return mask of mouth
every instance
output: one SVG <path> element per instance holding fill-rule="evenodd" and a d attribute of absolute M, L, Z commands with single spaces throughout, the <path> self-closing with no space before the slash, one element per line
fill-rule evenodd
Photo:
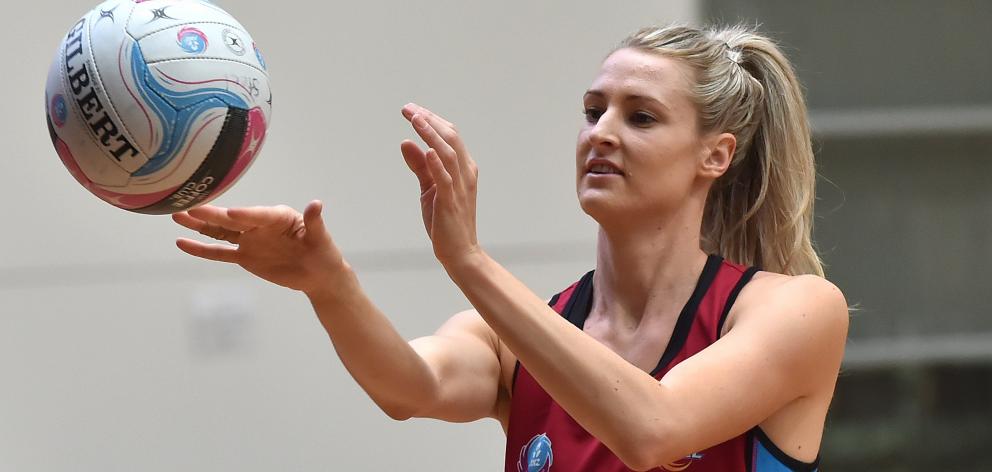
<path fill-rule="evenodd" d="M 620 169 L 616 167 L 611 164 L 605 163 L 595 163 L 588 166 L 586 172 L 587 174 L 594 175 L 618 175 L 623 176 L 624 174 Z"/>

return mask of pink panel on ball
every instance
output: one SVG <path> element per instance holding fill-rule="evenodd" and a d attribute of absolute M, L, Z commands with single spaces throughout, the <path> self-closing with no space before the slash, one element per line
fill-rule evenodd
<path fill-rule="evenodd" d="M 64 141 L 60 139 L 55 139 L 55 147 L 61 160 L 72 176 L 86 189 L 103 200 L 115 206 L 125 209 L 134 209 L 148 206 L 157 202 L 174 192 L 176 188 L 148 194 L 137 194 L 133 195 L 116 193 L 105 189 L 95 184 L 87 178 L 76 161 L 71 151 Z"/>

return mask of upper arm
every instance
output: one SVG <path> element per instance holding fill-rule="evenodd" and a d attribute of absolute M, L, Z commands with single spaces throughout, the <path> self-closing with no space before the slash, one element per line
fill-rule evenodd
<path fill-rule="evenodd" d="M 412 340 L 410 344 L 429 366 L 436 379 L 435 399 L 430 407 L 416 416 L 429 417 L 448 421 L 461 422 L 473 421 L 485 417 L 495 417 L 500 393 L 501 364 L 499 354 L 499 341 L 495 334 L 475 310 L 468 310 L 455 315 L 447 321 L 432 335 Z"/>
<path fill-rule="evenodd" d="M 841 361 L 847 333 L 848 319 L 847 305 L 838 289 L 822 278 L 801 275 L 779 285 L 757 284 L 753 291 L 746 288 L 735 305 L 734 323 L 725 336 L 704 350 L 679 364 L 661 379 L 660 385 L 665 392 L 665 427 L 664 441 L 674 441 L 672 454 L 689 454 L 747 431 L 798 398 L 823 394 L 829 400 Z"/>

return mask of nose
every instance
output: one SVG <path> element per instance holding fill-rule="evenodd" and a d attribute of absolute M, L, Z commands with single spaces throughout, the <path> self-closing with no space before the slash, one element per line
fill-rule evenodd
<path fill-rule="evenodd" d="M 619 143 L 617 124 L 615 114 L 609 109 L 601 115 L 596 122 L 592 124 L 587 136 L 589 143 L 593 148 L 601 153 L 605 153 L 613 150 L 618 147 Z"/>

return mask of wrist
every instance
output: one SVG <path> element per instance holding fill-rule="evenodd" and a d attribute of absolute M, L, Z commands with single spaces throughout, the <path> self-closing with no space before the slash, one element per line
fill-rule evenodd
<path fill-rule="evenodd" d="M 448 258 L 440 261 L 442 265 L 451 278 L 456 282 L 464 276 L 484 269 L 485 265 L 491 260 L 486 252 L 481 247 L 476 246 L 473 250 L 463 253 L 456 257 Z"/>
<path fill-rule="evenodd" d="M 308 298 L 312 304 L 322 303 L 336 303 L 340 302 L 358 286 L 357 277 L 351 266 L 342 260 L 340 264 L 334 270 L 320 276 L 316 276 L 317 279 L 308 287 L 300 289 Z"/>

